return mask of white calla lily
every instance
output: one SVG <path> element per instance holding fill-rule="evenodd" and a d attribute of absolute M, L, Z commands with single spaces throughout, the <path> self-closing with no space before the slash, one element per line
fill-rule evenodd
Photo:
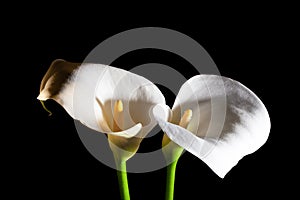
<path fill-rule="evenodd" d="M 163 136 L 177 143 L 171 145 L 173 149 L 166 149 L 164 153 L 167 159 L 175 159 L 167 156 L 173 150 L 178 149 L 178 145 L 196 156 L 206 163 L 216 174 L 222 178 L 228 173 L 232 167 L 236 165 L 241 158 L 248 154 L 252 153 L 262 146 L 266 141 L 268 137 L 270 129 L 270 121 L 268 113 L 264 105 L 256 95 L 242 84 L 229 78 L 213 75 L 197 75 L 188 80 L 181 88 L 175 101 L 172 111 L 172 118 L 169 122 L 163 119 L 156 117 L 162 129 L 167 135 Z M 186 127 L 180 126 L 180 122 L 184 117 L 184 112 L 191 110 L 191 117 Z"/>
<path fill-rule="evenodd" d="M 126 165 L 126 161 L 136 153 L 142 140 L 151 130 L 157 123 L 153 115 L 153 108 L 158 104 L 165 104 L 165 98 L 157 87 L 150 81 L 140 76 L 124 70 L 105 65 L 87 63 L 83 64 L 67 62 L 63 60 L 55 60 L 51 65 L 41 82 L 40 91 L 38 98 L 41 102 L 49 99 L 53 99 L 59 103 L 74 119 L 78 120 L 88 127 L 100 132 L 107 133 L 110 147 L 114 155 L 116 163 L 118 177 L 122 199 L 130 200 L 127 178 Z"/>
<path fill-rule="evenodd" d="M 157 123 L 151 115 L 153 107 L 157 104 L 165 104 L 164 97 L 158 88 L 150 81 L 140 76 L 124 70 L 106 65 L 96 64 L 84 64 L 67 62 L 63 60 L 55 60 L 51 65 L 44 77 L 41 83 L 38 99 L 42 101 L 49 99 L 53 99 L 59 103 L 74 119 L 78 120 L 88 127 L 100 132 L 107 133 L 111 148 L 116 152 L 123 154 L 116 157 L 127 160 L 136 152 L 142 139 Z M 123 149 L 126 152 L 120 153 Z"/>

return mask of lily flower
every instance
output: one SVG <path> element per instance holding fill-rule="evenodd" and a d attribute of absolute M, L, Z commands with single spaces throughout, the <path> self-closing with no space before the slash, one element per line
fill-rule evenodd
<path fill-rule="evenodd" d="M 240 159 L 246 155 L 254 152 L 262 146 L 266 141 L 268 137 L 270 129 L 270 121 L 268 113 L 264 105 L 256 95 L 242 84 L 229 78 L 213 75 L 198 75 L 193 77 L 183 84 L 177 96 L 172 109 L 172 114 L 168 121 L 157 117 L 157 120 L 160 126 L 165 133 L 163 139 L 163 152 L 167 162 L 171 163 L 168 167 L 167 190 L 166 199 L 173 199 L 174 181 L 176 166 L 178 160 L 184 149 L 196 156 L 208 165 L 218 176 L 222 178 L 237 164 Z"/>
<path fill-rule="evenodd" d="M 140 76 L 121 69 L 105 65 L 84 63 L 85 64 L 67 62 L 63 60 L 55 60 L 51 65 L 42 80 L 40 87 L 40 93 L 37 99 L 44 101 L 48 99 L 52 99 L 59 103 L 68 113 L 71 117 L 81 122 L 88 127 L 97 131 L 107 134 L 110 147 L 114 155 L 118 171 L 122 198 L 129 199 L 129 193 L 127 184 L 126 167 L 126 161 L 136 153 L 142 140 L 151 130 L 157 123 L 152 114 L 153 107 L 158 104 L 165 104 L 165 98 L 157 87 L 150 81 Z"/>

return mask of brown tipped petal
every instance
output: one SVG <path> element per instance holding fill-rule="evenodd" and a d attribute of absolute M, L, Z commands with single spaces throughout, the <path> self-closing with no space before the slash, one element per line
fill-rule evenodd
<path fill-rule="evenodd" d="M 143 77 L 121 69 L 105 65 L 86 63 L 81 64 L 68 62 L 61 60 L 55 60 L 52 64 L 42 80 L 38 99 L 42 100 L 53 99 L 63 106 L 68 113 L 75 119 L 79 121 L 88 127 L 97 131 L 112 134 L 118 133 L 124 137 L 129 137 L 136 136 L 138 131 L 139 137 L 143 137 L 157 124 L 152 115 L 152 109 L 156 104 L 165 103 L 164 97 L 157 87 L 151 82 Z M 121 126 L 117 132 L 113 130 L 114 116 L 114 104 L 116 100 L 122 100 L 122 120 L 118 120 L 115 124 Z"/>
<path fill-rule="evenodd" d="M 73 63 L 58 59 L 58 60 L 53 61 L 43 78 L 40 87 L 40 95 L 36 98 L 44 102 L 48 99 L 53 99 L 63 106 L 68 113 L 73 117 L 74 117 L 72 105 L 73 86 L 72 81 L 76 75 L 76 71 L 79 67 L 80 63 Z"/>

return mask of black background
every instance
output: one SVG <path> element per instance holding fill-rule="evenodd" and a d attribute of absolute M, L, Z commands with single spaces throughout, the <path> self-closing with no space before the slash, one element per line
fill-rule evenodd
<path fill-rule="evenodd" d="M 14 169 L 7 184 L 13 188 L 18 188 L 17 192 L 11 192 L 11 195 L 20 194 L 39 199 L 45 196 L 54 198 L 63 197 L 69 198 L 82 196 L 86 199 L 119 199 L 119 192 L 116 171 L 97 161 L 85 148 L 78 137 L 73 120 L 58 104 L 51 100 L 46 101 L 47 107 L 54 113 L 50 118 L 36 99 L 39 93 L 39 85 L 52 60 L 59 58 L 75 62 L 81 62 L 94 47 L 107 38 L 122 31 L 134 28 L 150 26 L 170 28 L 183 33 L 194 39 L 203 46 L 213 59 L 222 75 L 239 81 L 256 93 L 266 106 L 271 118 L 272 126 L 268 142 L 254 153 L 245 157 L 222 179 L 217 176 L 199 159 L 188 153 L 184 154 L 179 161 L 176 174 L 175 199 L 203 199 L 202 195 L 216 197 L 258 197 L 262 194 L 283 193 L 282 187 L 287 183 L 284 156 L 279 146 L 283 144 L 275 115 L 278 111 L 275 106 L 274 81 L 278 70 L 271 63 L 277 55 L 269 53 L 276 47 L 274 33 L 277 29 L 274 19 L 268 16 L 255 18 L 247 17 L 240 19 L 233 18 L 211 21 L 196 18 L 186 19 L 156 19 L 138 20 L 136 16 L 131 20 L 108 20 L 105 14 L 99 16 L 99 20 L 94 21 L 86 20 L 66 14 L 58 9 L 50 13 L 56 18 L 38 20 L 42 12 L 33 17 L 20 18 L 20 25 L 14 27 L 10 47 L 7 51 L 14 59 L 18 81 L 13 93 L 21 98 L 15 98 L 18 104 L 14 107 L 20 118 L 12 128 L 18 131 L 13 135 L 17 151 L 10 159 Z M 112 64 L 117 67 L 128 69 L 140 64 L 151 62 L 163 63 L 174 68 L 189 78 L 197 74 L 191 65 L 183 59 L 173 54 L 156 50 L 143 50 L 130 53 L 121 57 Z M 166 168 L 153 172 L 141 174 L 128 173 L 131 199 L 164 199 Z M 151 139 L 142 143 L 143 151 L 158 147 L 163 133 L 161 133 Z M 161 88 L 166 95 L 167 103 L 171 106 L 175 96 L 165 89 Z M 11 116 L 14 122 L 16 117 Z M 94 14 L 91 18 L 96 19 Z"/>

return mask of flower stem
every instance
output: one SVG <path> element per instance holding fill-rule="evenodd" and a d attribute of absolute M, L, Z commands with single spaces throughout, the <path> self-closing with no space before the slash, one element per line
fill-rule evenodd
<path fill-rule="evenodd" d="M 166 194 L 165 199 L 168 200 L 173 200 L 174 194 L 175 175 L 177 163 L 178 161 L 178 159 L 175 160 L 175 161 L 170 164 L 167 168 L 167 177 L 166 190 Z"/>
<path fill-rule="evenodd" d="M 120 190 L 121 199 L 124 200 L 130 200 L 129 190 L 128 183 L 126 167 L 126 161 L 119 161 L 121 162 L 116 161 L 117 169 L 117 173 L 118 179 Z"/>

